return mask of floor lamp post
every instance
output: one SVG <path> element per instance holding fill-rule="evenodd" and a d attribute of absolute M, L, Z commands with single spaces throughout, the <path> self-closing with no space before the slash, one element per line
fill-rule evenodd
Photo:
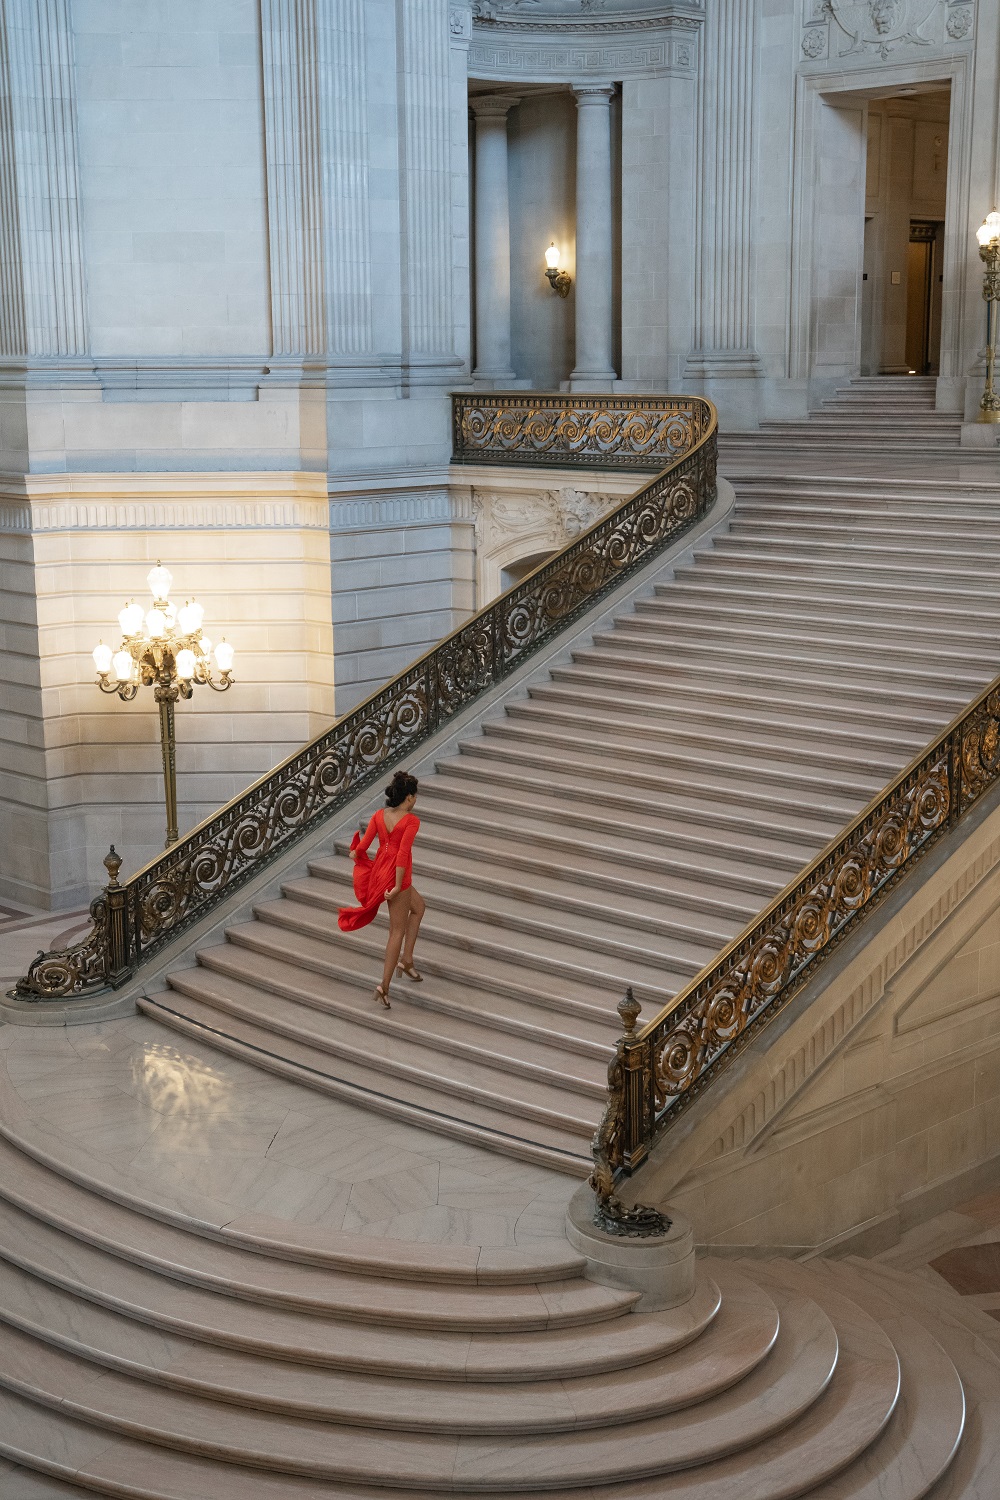
<path fill-rule="evenodd" d="M 206 685 L 220 692 L 231 687 L 234 648 L 223 639 L 213 650 L 211 641 L 202 633 L 203 607 L 195 601 L 189 601 L 179 608 L 168 599 L 173 576 L 158 561 L 147 577 L 153 606 L 146 610 L 132 599 L 118 614 L 123 639 L 117 652 L 101 641 L 93 651 L 100 689 L 130 702 L 142 686 L 152 687 L 159 712 L 166 812 L 166 849 L 178 840 L 174 710 L 178 698 L 190 699 L 195 685 Z M 213 653 L 218 676 L 212 670 Z"/>
<path fill-rule="evenodd" d="M 1000 213 L 994 208 L 977 232 L 980 256 L 986 266 L 984 276 L 983 297 L 987 304 L 987 367 L 985 388 L 981 400 L 978 421 L 986 423 L 1000 423 L 1000 398 L 995 385 L 995 373 L 997 346 L 998 305 L 1000 305 Z"/>

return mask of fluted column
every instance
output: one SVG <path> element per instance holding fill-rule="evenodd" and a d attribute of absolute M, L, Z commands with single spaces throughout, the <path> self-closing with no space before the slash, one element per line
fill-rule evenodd
<path fill-rule="evenodd" d="M 746 377 L 760 372 L 755 345 L 752 235 L 757 52 L 756 37 L 756 6 L 744 0 L 718 0 L 706 13 L 698 166 L 700 180 L 696 262 L 700 283 L 695 312 L 694 346 L 685 373 L 692 378 Z"/>
<path fill-rule="evenodd" d="M 469 102 L 475 117 L 475 252 L 476 378 L 500 387 L 516 378 L 511 363 L 510 299 L 510 237 L 508 171 L 507 113 L 519 101 L 511 95 L 473 97 Z"/>
<path fill-rule="evenodd" d="M 584 85 L 574 89 L 577 106 L 576 263 L 576 340 L 575 367 L 571 375 L 571 390 L 606 390 L 617 377 L 613 364 L 613 239 L 611 127 L 610 104 L 615 91 L 613 84 Z"/>
<path fill-rule="evenodd" d="M 88 332 L 84 284 L 78 170 L 77 113 L 72 19 L 68 0 L 0 0 L 0 305 L 0 354 L 78 357 L 87 352 Z"/>

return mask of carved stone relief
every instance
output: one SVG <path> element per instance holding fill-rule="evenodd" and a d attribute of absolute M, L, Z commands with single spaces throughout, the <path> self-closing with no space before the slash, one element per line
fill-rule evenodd
<path fill-rule="evenodd" d="M 975 19 L 974 0 L 869 0 L 811 0 L 806 9 L 801 47 L 804 59 L 811 62 L 855 57 L 859 60 L 885 59 L 908 49 L 943 49 L 952 44 L 971 40 Z"/>
<path fill-rule="evenodd" d="M 582 490 L 570 487 L 541 491 L 503 491 L 475 489 L 472 495 L 472 510 L 475 528 L 479 601 L 480 608 L 499 593 L 501 570 L 528 556 L 544 551 L 560 549 L 588 529 L 622 501 L 622 495 Z"/>

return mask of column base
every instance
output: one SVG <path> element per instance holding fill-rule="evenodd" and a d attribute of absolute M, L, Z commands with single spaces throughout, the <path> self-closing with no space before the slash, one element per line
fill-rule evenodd
<path fill-rule="evenodd" d="M 961 430 L 960 444 L 962 448 L 971 449 L 995 449 L 1000 447 L 1000 427 L 993 421 L 984 422 L 978 420 L 963 423 Z"/>
<path fill-rule="evenodd" d="M 610 369 L 592 372 L 572 370 L 567 389 L 571 392 L 580 392 L 604 394 L 612 393 L 618 378 L 616 371 Z"/>
<path fill-rule="evenodd" d="M 615 1236 L 600 1230 L 594 1223 L 594 1195 L 589 1186 L 583 1186 L 574 1194 L 567 1211 L 566 1233 L 568 1241 L 586 1261 L 586 1277 L 602 1285 L 641 1292 L 634 1311 L 651 1312 L 681 1306 L 694 1295 L 696 1269 L 693 1228 L 686 1218 L 673 1210 L 667 1210 L 672 1222 L 667 1234 L 638 1237 Z"/>
<path fill-rule="evenodd" d="M 513 370 L 499 371 L 477 369 L 472 372 L 472 380 L 474 388 L 489 390 L 503 390 L 527 387 L 528 382 L 524 381 L 519 382 Z"/>

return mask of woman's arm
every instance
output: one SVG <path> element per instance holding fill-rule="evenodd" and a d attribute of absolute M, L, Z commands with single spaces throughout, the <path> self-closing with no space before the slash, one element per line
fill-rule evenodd
<path fill-rule="evenodd" d="M 352 849 L 352 857 L 356 860 L 360 859 L 366 852 L 375 838 L 377 831 L 376 818 L 373 814 L 365 834 Z"/>

